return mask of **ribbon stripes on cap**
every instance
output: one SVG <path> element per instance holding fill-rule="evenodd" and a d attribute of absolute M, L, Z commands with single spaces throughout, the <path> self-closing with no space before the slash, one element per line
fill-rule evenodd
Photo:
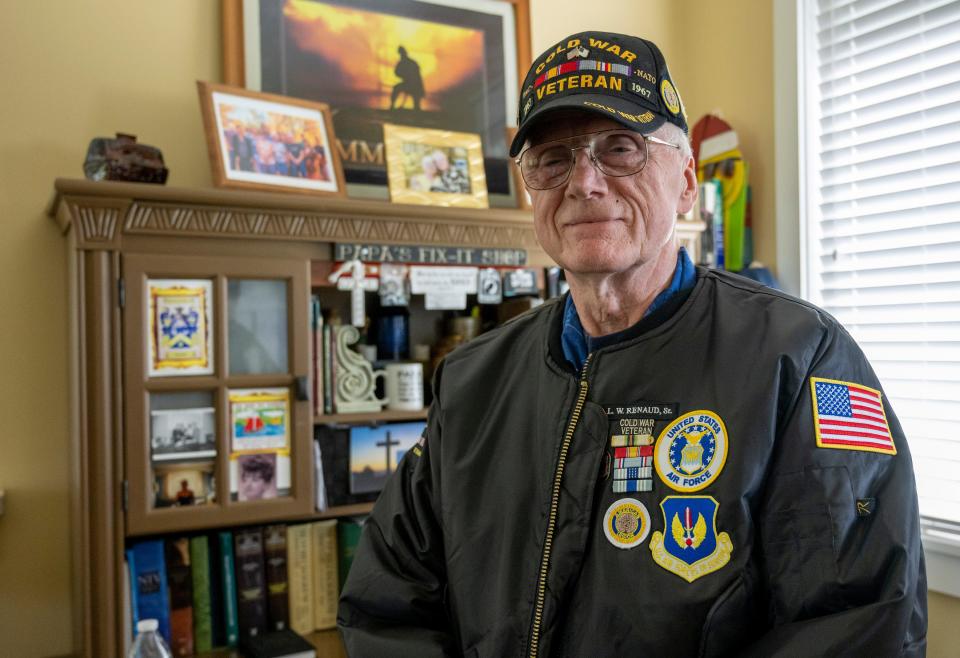
<path fill-rule="evenodd" d="M 594 70 L 622 74 L 622 75 L 631 76 L 633 72 L 633 67 L 623 64 L 608 62 L 604 62 L 593 60 L 580 60 L 572 62 L 566 62 L 549 69 L 536 78 L 533 86 L 538 87 L 548 80 L 567 73 L 580 70 Z"/>

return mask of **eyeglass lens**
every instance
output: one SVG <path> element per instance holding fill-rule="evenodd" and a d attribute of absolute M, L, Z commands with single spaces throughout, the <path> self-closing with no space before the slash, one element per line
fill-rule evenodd
<path fill-rule="evenodd" d="M 641 134 L 630 131 L 606 131 L 594 135 L 586 146 L 594 162 L 604 174 L 616 177 L 636 174 L 644 167 L 647 157 L 646 143 Z M 556 141 L 530 147 L 520 157 L 520 167 L 524 180 L 529 187 L 540 190 L 552 188 L 563 184 L 570 172 L 575 161 L 575 150 L 584 146 L 574 146 L 565 141 Z"/>

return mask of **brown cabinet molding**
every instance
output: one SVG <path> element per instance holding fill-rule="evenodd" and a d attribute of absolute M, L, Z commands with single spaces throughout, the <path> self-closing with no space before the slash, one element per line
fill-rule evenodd
<path fill-rule="evenodd" d="M 55 183 L 56 196 L 51 209 L 65 231 L 76 225 L 78 249 L 121 249 L 123 235 L 198 236 L 324 242 L 348 241 L 399 244 L 428 244 L 442 246 L 521 248 L 528 250 L 528 264 L 544 266 L 552 264 L 536 242 L 531 214 L 527 211 L 497 208 L 484 210 L 399 205 L 381 201 L 330 199 L 305 200 L 300 196 L 228 190 L 175 188 L 145 184 L 96 182 L 59 178 Z"/>

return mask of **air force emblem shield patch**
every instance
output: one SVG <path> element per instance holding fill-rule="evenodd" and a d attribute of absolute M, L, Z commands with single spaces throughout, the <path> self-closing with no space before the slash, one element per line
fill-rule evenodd
<path fill-rule="evenodd" d="M 732 543 L 728 534 L 716 531 L 716 517 L 719 505 L 712 496 L 669 496 L 660 503 L 664 518 L 664 532 L 654 531 L 650 541 L 650 548 L 655 562 L 665 569 L 691 582 L 726 565 L 732 552 Z"/>

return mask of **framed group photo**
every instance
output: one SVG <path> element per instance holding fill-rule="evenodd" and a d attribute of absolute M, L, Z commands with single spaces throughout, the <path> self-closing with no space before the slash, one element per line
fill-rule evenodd
<path fill-rule="evenodd" d="M 328 105 L 199 81 L 198 86 L 214 182 L 217 186 L 293 192 L 322 195 L 345 196 L 346 192 L 339 153 L 334 144 L 331 114 Z"/>
<path fill-rule="evenodd" d="M 519 81 L 530 61 L 529 8 L 527 0 L 223 0 L 224 77 L 228 83 L 253 90 L 323 102 L 331 107 L 337 142 L 351 196 L 387 198 L 388 171 L 383 125 L 391 124 L 477 134 L 481 139 L 486 185 L 494 205 L 513 206 L 510 163 L 503 137 L 504 128 L 515 122 Z"/>

